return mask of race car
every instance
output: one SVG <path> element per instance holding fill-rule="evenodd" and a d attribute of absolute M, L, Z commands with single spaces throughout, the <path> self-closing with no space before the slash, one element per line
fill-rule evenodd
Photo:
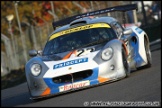
<path fill-rule="evenodd" d="M 54 30 L 49 37 L 43 51 L 39 51 L 33 50 L 29 51 L 29 54 L 32 58 L 26 63 L 25 68 L 27 83 L 31 97 L 31 99 L 37 99 L 47 97 L 54 95 L 92 86 L 118 80 L 129 76 L 131 71 L 139 68 L 144 66 L 149 67 L 151 66 L 152 62 L 148 36 L 145 31 L 136 26 L 132 26 L 128 28 L 124 27 L 119 23 L 117 19 L 109 16 L 95 17 L 95 15 L 101 14 L 113 11 L 126 11 L 136 9 L 136 4 L 119 6 L 118 6 L 100 10 L 71 17 L 57 22 L 53 22 Z"/>

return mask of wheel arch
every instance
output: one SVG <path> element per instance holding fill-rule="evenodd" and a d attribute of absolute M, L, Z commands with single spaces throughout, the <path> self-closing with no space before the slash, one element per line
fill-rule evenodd
<path fill-rule="evenodd" d="M 146 40 L 149 45 L 150 42 L 147 34 L 144 34 L 144 41 L 146 38 Z"/>

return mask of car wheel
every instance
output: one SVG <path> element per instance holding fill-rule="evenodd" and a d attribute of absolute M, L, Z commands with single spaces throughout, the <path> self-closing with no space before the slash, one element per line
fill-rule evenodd
<path fill-rule="evenodd" d="M 146 38 L 144 42 L 145 48 L 145 49 L 147 60 L 148 61 L 146 67 L 151 67 L 151 60 L 152 62 L 151 58 L 151 54 L 150 47 L 146 40 Z"/>
<path fill-rule="evenodd" d="M 130 68 L 128 62 L 126 58 L 127 58 L 126 55 L 126 53 L 124 49 L 122 49 L 122 54 L 123 64 L 126 75 L 126 77 L 130 76 Z"/>

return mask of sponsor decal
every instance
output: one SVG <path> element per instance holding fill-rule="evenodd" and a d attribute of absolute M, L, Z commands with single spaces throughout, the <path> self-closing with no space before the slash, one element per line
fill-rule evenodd
<path fill-rule="evenodd" d="M 84 81 L 78 82 L 72 84 L 68 84 L 63 86 L 60 86 L 59 89 L 60 92 L 69 90 L 73 88 L 77 88 L 84 87 L 90 85 L 90 81 L 88 80 Z"/>
<path fill-rule="evenodd" d="M 77 59 L 64 62 L 57 64 L 53 66 L 53 69 L 56 69 L 68 66 L 82 63 L 87 62 L 88 62 L 88 58 L 79 58 L 81 59 Z"/>
<path fill-rule="evenodd" d="M 75 28 L 70 29 L 59 32 L 56 33 L 52 35 L 49 39 L 49 41 L 57 37 L 62 36 L 62 35 L 71 33 L 79 31 L 88 29 L 95 28 L 105 27 L 110 28 L 110 26 L 108 24 L 104 23 L 96 23 L 94 24 L 89 24 L 84 26 L 80 26 Z"/>

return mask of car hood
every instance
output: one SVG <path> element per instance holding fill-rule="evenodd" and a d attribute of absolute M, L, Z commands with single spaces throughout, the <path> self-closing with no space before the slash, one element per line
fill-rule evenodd
<path fill-rule="evenodd" d="M 74 50 L 69 51 L 57 54 L 42 56 L 40 56 L 40 59 L 43 61 L 59 61 L 65 59 L 76 57 L 77 57 L 78 54 L 82 55 L 86 55 L 100 50 L 105 46 L 105 43 L 101 44 L 88 47 L 81 48 Z"/>
<path fill-rule="evenodd" d="M 42 77 L 47 78 L 51 78 L 60 76 L 68 74 L 75 73 L 81 71 L 93 69 L 99 66 L 98 65 L 94 60 L 93 60 L 96 55 L 100 52 L 105 44 L 99 44 L 101 45 L 97 45 L 89 47 L 78 49 L 78 51 L 82 50 L 86 50 L 85 51 L 83 56 L 76 56 L 76 50 L 68 52 L 66 52 L 65 56 L 63 53 L 62 55 L 60 54 L 59 56 L 57 55 L 58 58 L 60 58 L 60 60 L 56 60 L 54 61 L 51 59 L 56 59 L 51 57 L 49 57 L 47 58 L 51 60 L 50 61 L 43 61 L 44 63 L 48 68 L 48 69 L 44 76 Z M 95 50 L 91 52 L 89 51 L 86 52 L 87 49 L 93 49 Z"/>

